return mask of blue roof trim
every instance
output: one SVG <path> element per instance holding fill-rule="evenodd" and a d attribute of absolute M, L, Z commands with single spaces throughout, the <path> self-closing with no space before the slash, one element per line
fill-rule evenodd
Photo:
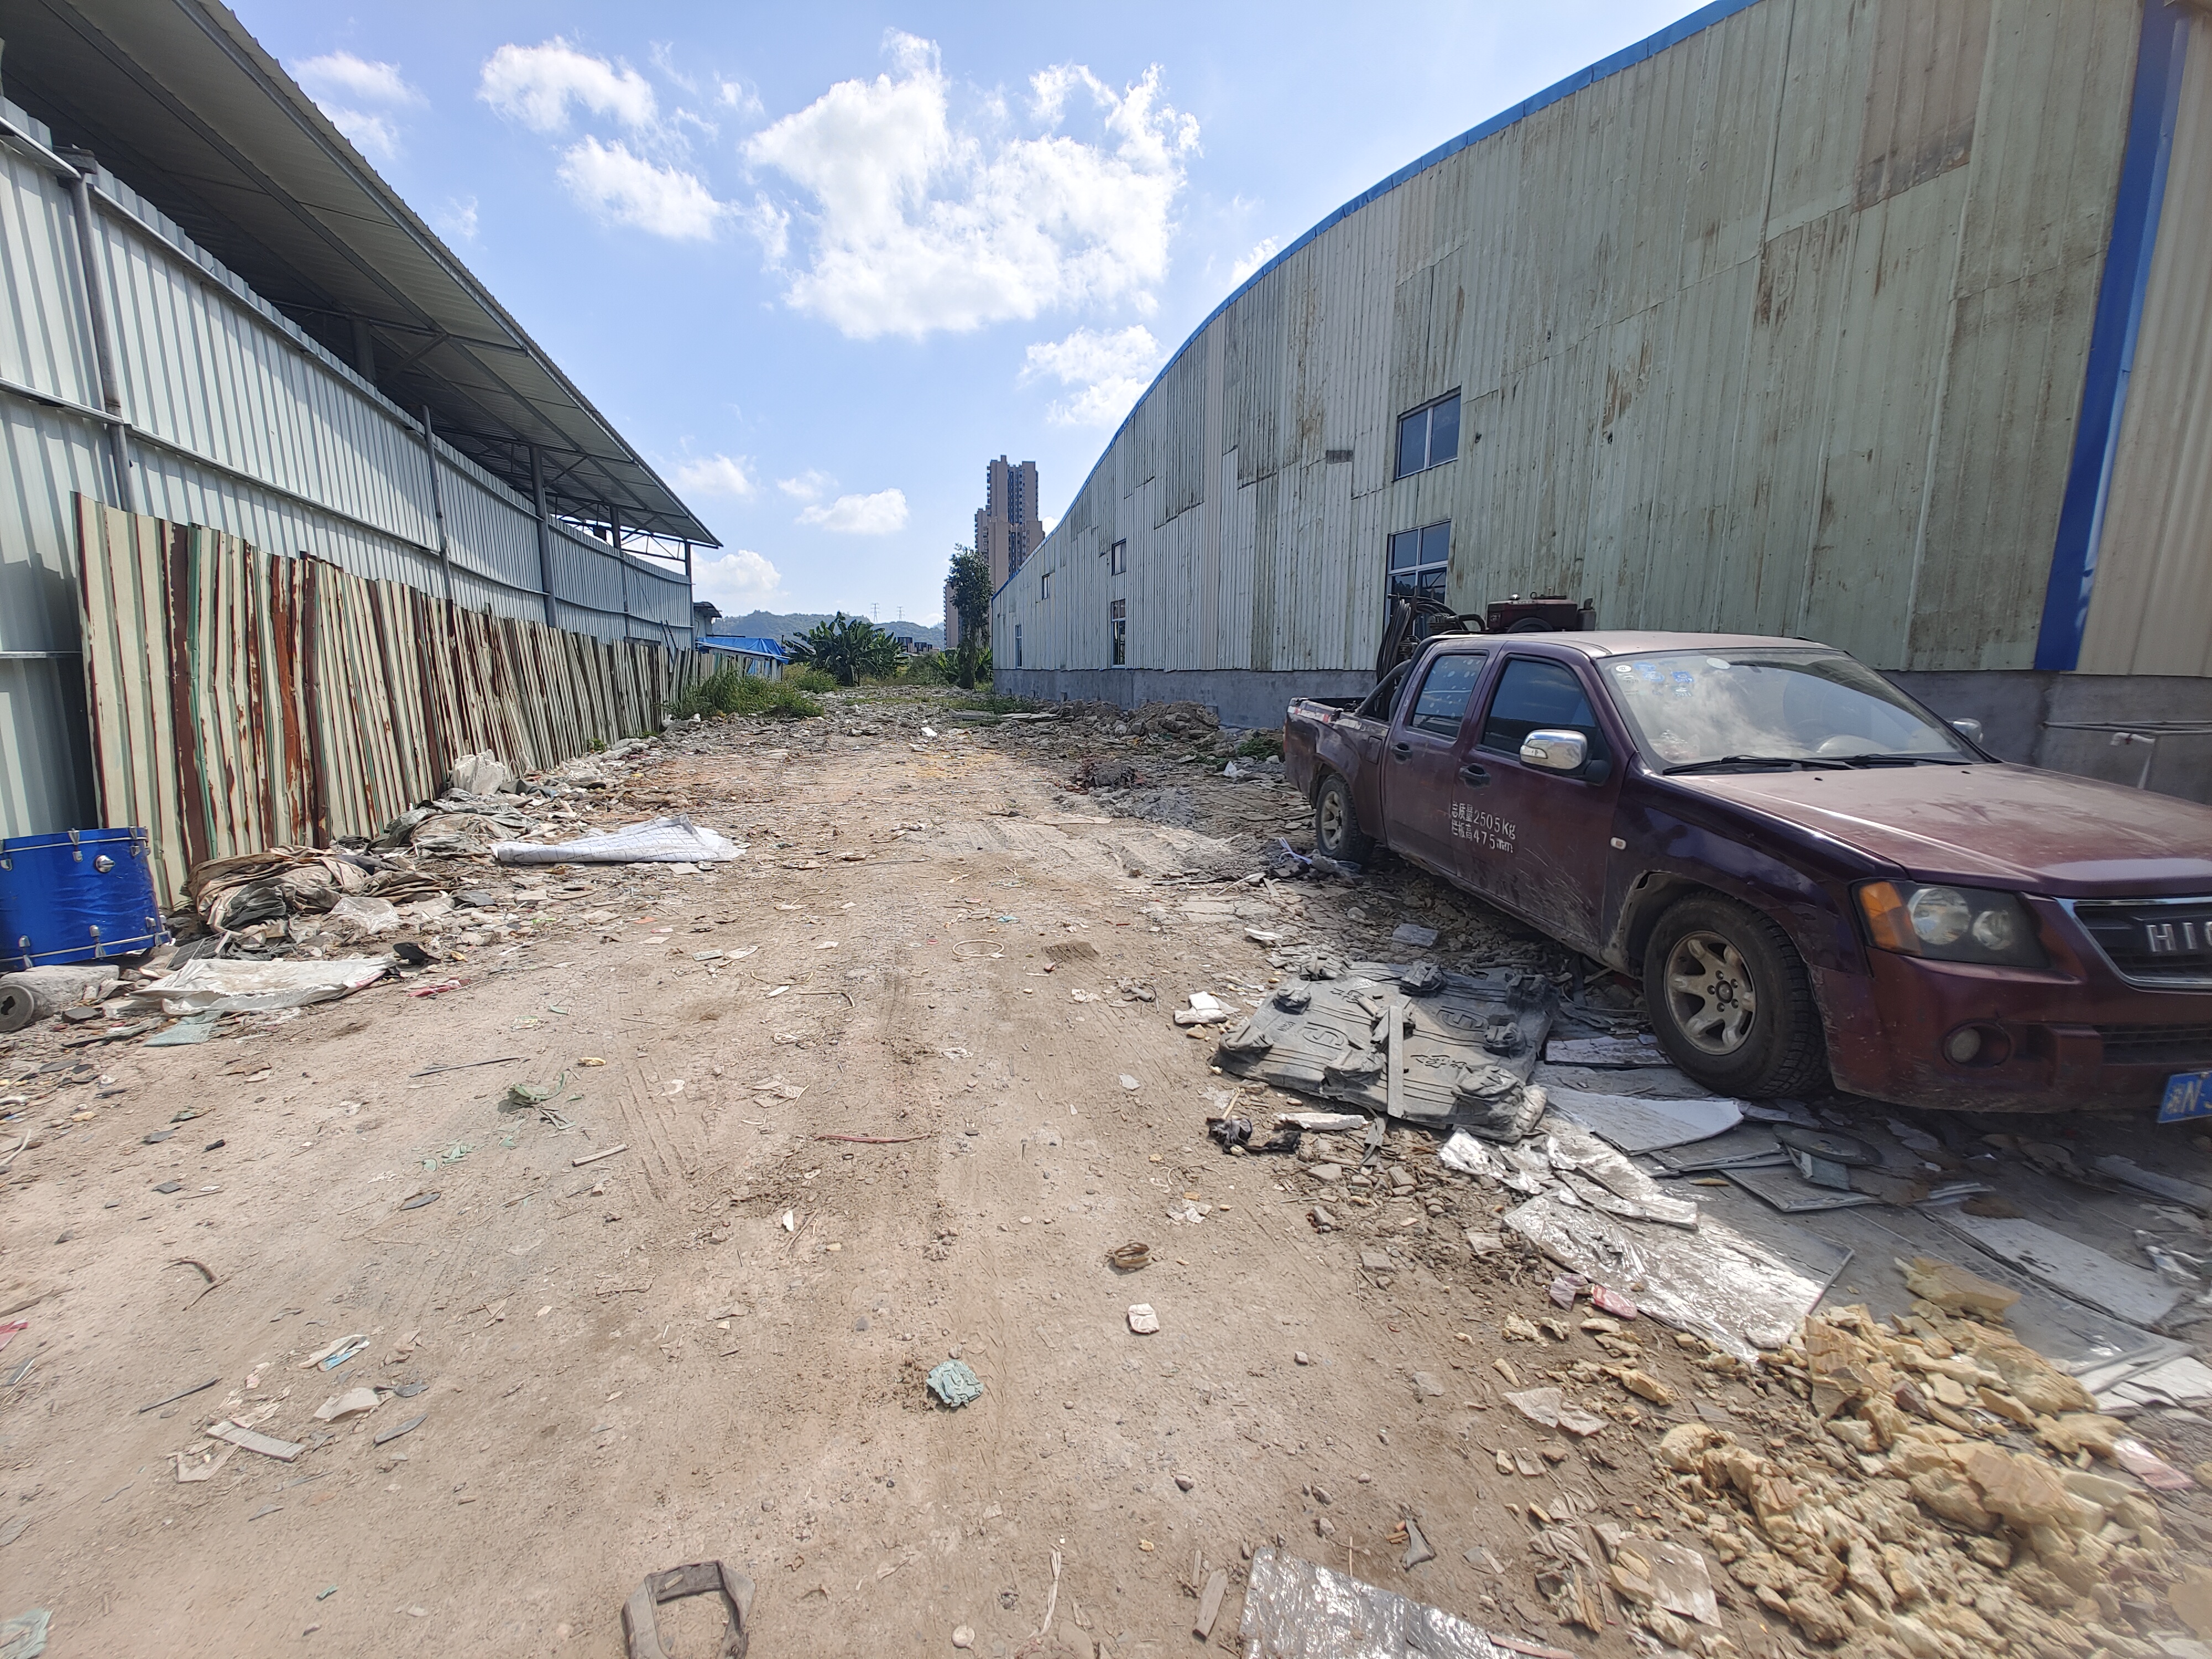
<path fill-rule="evenodd" d="M 2038 671 L 2071 671 L 2077 668 L 2093 593 L 2101 532 L 2160 221 L 2180 96 L 2190 19 L 2184 10 L 2159 0 L 2143 0 L 2143 18 L 2127 138 L 2087 356 L 2076 438 L 2060 512 L 2033 664 Z"/>
<path fill-rule="evenodd" d="M 1270 258 L 1211 311 L 1170 356 L 1102 451 L 1101 459 L 1117 443 L 1135 413 L 1180 358 L 1224 313 L 1277 268 L 1329 229 L 1425 171 L 1553 104 L 1636 65 L 1758 3 L 1761 0 L 1713 0 L 1668 27 L 1558 82 L 1423 155 L 1340 207 Z M 1096 462 L 1076 494 L 1079 497 L 1098 470 Z M 994 600 L 1012 581 L 1012 574 L 993 595 Z"/>
<path fill-rule="evenodd" d="M 787 652 L 780 641 L 763 636 L 744 636 L 708 634 L 698 636 L 696 642 L 700 649 L 716 650 L 773 658 L 778 660 L 787 660 Z"/>

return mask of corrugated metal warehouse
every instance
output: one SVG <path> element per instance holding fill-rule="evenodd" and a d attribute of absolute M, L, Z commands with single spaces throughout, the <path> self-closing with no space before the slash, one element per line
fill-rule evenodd
<path fill-rule="evenodd" d="M 23 0 L 7 8 L 0 141 L 0 278 L 9 302 L 0 356 L 0 838 L 99 823 L 88 732 L 76 498 L 230 534 L 270 555 L 309 555 L 360 576 L 400 582 L 499 617 L 527 618 L 599 637 L 690 647 L 692 622 L 688 543 L 714 544 L 704 527 L 224 8 L 204 0 Z"/>
<path fill-rule="evenodd" d="M 2212 799 L 2212 12 L 2186 0 L 1721 0 L 1428 154 L 1329 216 L 1239 288 L 1179 350 L 1128 417 L 1047 540 L 994 600 L 994 649 L 1000 689 L 1041 697 L 1194 698 L 1239 724 L 1274 725 L 1290 696 L 1352 694 L 1370 684 L 1391 584 L 1437 590 L 1459 611 L 1535 592 L 1594 599 L 1599 626 L 1793 634 L 1847 647 L 1955 717 L 1979 716 L 2000 753 L 2125 781 Z M 2154 749 L 2115 746 L 2109 725 L 2167 726 Z"/>

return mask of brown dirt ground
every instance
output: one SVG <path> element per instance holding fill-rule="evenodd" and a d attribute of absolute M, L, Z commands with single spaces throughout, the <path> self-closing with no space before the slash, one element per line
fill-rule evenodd
<path fill-rule="evenodd" d="M 1065 744 L 1017 728 L 925 743 L 910 719 L 863 737 L 707 727 L 652 750 L 627 802 L 680 805 L 751 848 L 718 874 L 588 871 L 515 941 L 472 949 L 458 993 L 417 1000 L 393 984 L 200 1048 L 61 1049 L 50 1031 L 0 1047 L 0 1078 L 89 1058 L 101 1085 L 33 1084 L 34 1139 L 7 1172 L 0 1307 L 30 1301 L 0 1376 L 37 1363 L 0 1401 L 0 1613 L 51 1607 L 56 1653 L 617 1654 L 621 1601 L 647 1571 L 720 1557 L 756 1579 L 754 1654 L 941 1652 L 964 1623 L 978 1652 L 1163 1653 L 1192 1648 L 1195 1587 L 1218 1565 L 1232 1579 L 1212 1644 L 1235 1651 L 1244 1550 L 1270 1541 L 1522 1639 L 1595 1655 L 1633 1651 L 1620 1625 L 1598 1638 L 1559 1626 L 1535 1589 L 1529 1515 L 1667 1516 L 1649 1448 L 1698 1398 L 1774 1448 L 1804 1440 L 1794 1401 L 1696 1370 L 1665 1334 L 1639 1327 L 1651 1370 L 1684 1392 L 1674 1413 L 1584 1390 L 1619 1419 L 1589 1442 L 1547 1435 L 1500 1403 L 1498 1369 L 1611 1358 L 1579 1330 L 1543 1355 L 1498 1336 L 1505 1316 L 1554 1314 L 1533 1256 L 1471 1257 L 1462 1237 L 1493 1206 L 1412 1138 L 1392 1142 L 1419 1195 L 1353 1207 L 1344 1231 L 1318 1234 L 1273 1159 L 1224 1158 L 1205 1138 L 1210 1051 L 1167 1018 L 1190 990 L 1263 987 L 1269 970 L 1240 903 L 1364 949 L 1397 917 L 1351 918 L 1357 898 L 1179 880 L 1254 867 L 1252 837 L 1300 815 L 1287 791 L 1247 785 L 1238 856 L 1204 836 L 1070 809 Z M 354 1382 L 422 1383 L 286 1465 L 244 1451 L 193 1486 L 167 1460 L 219 1415 L 272 1404 L 264 1431 L 307 1441 L 318 1403 Z M 974 1365 L 987 1392 L 957 1413 L 927 1404 L 921 1377 L 951 1352 Z M 1740 1590 L 1723 1620 L 1738 1652 L 1799 1650 Z M 557 1080 L 568 1133 L 495 1105 L 508 1082 Z M 1526 955 L 1528 937 L 1430 887 L 1413 900 Z M 309 1352 L 355 1331 L 368 1346 L 336 1376 L 298 1369 Z M 1130 1238 L 1152 1243 L 1154 1265 L 1123 1277 L 1104 1254 Z M 1437 1558 L 1401 1571 L 1409 1513 Z M 1498 1473 L 1498 1451 L 1541 1454 L 1534 1477 Z M 504 1055 L 516 1061 L 419 1079 L 418 1069 Z M 156 1411 L 138 1408 L 212 1376 L 217 1387 Z M 370 1436 L 421 1412 L 421 1427 L 380 1449 Z M 1160 1334 L 1132 1334 L 1127 1309 L 1157 1308 Z M 1154 1004 L 1122 1000 L 1122 979 L 1157 988 Z M 1393 1271 L 1361 1269 L 1388 1237 Z"/>

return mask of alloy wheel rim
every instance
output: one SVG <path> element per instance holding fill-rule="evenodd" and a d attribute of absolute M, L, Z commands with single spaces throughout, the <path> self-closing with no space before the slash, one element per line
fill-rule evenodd
<path fill-rule="evenodd" d="M 1342 803 L 1338 794 L 1332 790 L 1323 795 L 1320 807 L 1321 837 L 1326 849 L 1335 848 L 1340 842 L 1344 815 Z"/>
<path fill-rule="evenodd" d="M 1685 935 L 1669 951 L 1664 978 L 1668 1006 L 1677 1026 L 1693 1046 L 1709 1055 L 1729 1056 L 1739 1051 L 1747 1041 L 1757 1011 L 1757 992 L 1747 963 L 1736 946 L 1715 932 L 1699 931 Z"/>

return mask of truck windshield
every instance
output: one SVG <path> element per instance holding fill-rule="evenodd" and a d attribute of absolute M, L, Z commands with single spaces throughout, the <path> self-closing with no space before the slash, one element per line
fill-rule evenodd
<path fill-rule="evenodd" d="M 1870 766 L 1924 763 L 1966 764 L 1979 759 L 1952 732 L 1912 705 L 1876 672 L 1841 653 L 1766 648 L 1738 652 L 1693 650 L 1610 658 L 1598 666 L 1645 760 L 1659 771 L 1791 769 L 1802 766 Z"/>

